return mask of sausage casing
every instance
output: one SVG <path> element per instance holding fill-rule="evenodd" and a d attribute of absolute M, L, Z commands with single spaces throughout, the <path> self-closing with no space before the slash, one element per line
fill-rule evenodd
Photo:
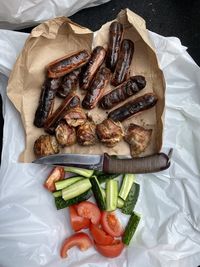
<path fill-rule="evenodd" d="M 108 50 L 106 58 L 106 65 L 113 73 L 115 68 L 119 55 L 121 43 L 123 36 L 123 25 L 120 23 L 115 21 L 111 23 L 109 31 L 109 39 Z"/>
<path fill-rule="evenodd" d="M 86 64 L 90 57 L 90 55 L 87 50 L 81 50 L 81 51 L 74 53 L 70 55 L 65 56 L 56 60 L 52 62 L 47 65 L 48 77 L 55 78 L 63 76 L 68 73 L 76 69 L 81 67 L 85 64 Z"/>
<path fill-rule="evenodd" d="M 110 112 L 108 115 L 109 118 L 115 121 L 121 121 L 121 122 L 140 112 L 148 109 L 152 107 L 156 104 L 158 99 L 156 95 L 153 93 L 148 93 L 135 99 L 131 101 L 130 101 L 116 109 Z"/>
<path fill-rule="evenodd" d="M 102 97 L 99 103 L 101 108 L 106 109 L 110 109 L 114 107 L 116 105 L 122 102 L 128 98 L 134 95 L 144 88 L 146 85 L 146 81 L 144 77 L 142 76 L 132 76 L 126 81 L 117 87 L 113 90 L 112 90 Z"/>
<path fill-rule="evenodd" d="M 125 81 L 128 77 L 129 73 L 129 70 L 133 56 L 134 52 L 134 44 L 131 40 L 127 39 L 124 39 L 122 42 L 118 60 L 116 66 L 111 82 L 112 85 L 116 86 L 120 84 Z"/>
<path fill-rule="evenodd" d="M 56 93 L 60 83 L 60 79 L 56 79 L 46 78 L 46 79 L 42 87 L 42 91 L 41 92 L 38 106 L 36 112 L 35 111 L 34 125 L 39 128 L 43 127 L 46 120 L 51 113 L 53 109 L 55 97 Z"/>
<path fill-rule="evenodd" d="M 106 54 L 106 50 L 101 46 L 96 46 L 98 47 L 95 47 L 88 62 L 83 69 L 83 72 L 81 76 L 80 83 L 80 88 L 85 90 L 88 89 L 89 86 L 96 73 L 102 64 L 105 58 Z"/>
<path fill-rule="evenodd" d="M 97 73 L 93 80 L 89 90 L 87 92 L 82 102 L 82 106 L 86 109 L 92 109 L 96 106 L 98 101 L 104 92 L 104 90 L 109 80 L 110 76 L 110 70 L 104 67 L 102 67 Z"/>

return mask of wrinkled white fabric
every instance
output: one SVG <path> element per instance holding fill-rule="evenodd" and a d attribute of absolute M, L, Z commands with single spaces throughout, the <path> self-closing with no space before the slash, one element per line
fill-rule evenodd
<path fill-rule="evenodd" d="M 68 259 L 62 260 L 59 256 L 59 250 L 64 238 L 72 233 L 69 223 L 67 208 L 58 212 L 54 206 L 53 197 L 43 187 L 43 182 L 50 170 L 46 167 L 17 163 L 17 159 L 24 146 L 24 136 L 20 116 L 6 96 L 7 77 L 28 35 L 26 34 L 1 30 L 0 39 L 0 89 L 3 100 L 3 112 L 5 121 L 4 130 L 2 161 L 0 172 L 0 266 L 7 267 L 35 267 L 39 266 L 58 267 L 62 266 L 69 267 L 132 267 L 136 266 L 145 267 L 197 267 L 200 263 L 200 203 L 199 199 L 200 193 L 200 111 L 200 70 L 177 38 L 166 38 L 151 32 L 149 34 L 155 46 L 160 65 L 164 73 L 166 81 L 166 106 L 163 149 L 166 153 L 173 146 L 172 163 L 170 169 L 156 174 L 137 175 L 137 180 L 141 187 L 141 192 L 135 209 L 143 216 L 130 247 L 125 250 L 120 257 L 113 259 L 108 259 L 101 256 L 92 248 L 83 253 L 76 248 L 70 249 Z M 128 218 L 118 212 L 124 225 Z"/>

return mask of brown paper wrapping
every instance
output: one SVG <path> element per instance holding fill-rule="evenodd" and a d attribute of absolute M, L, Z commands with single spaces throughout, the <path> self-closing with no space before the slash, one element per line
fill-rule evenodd
<path fill-rule="evenodd" d="M 45 75 L 45 66 L 50 62 L 65 55 L 85 48 L 89 51 L 97 45 L 102 45 L 106 47 L 108 43 L 108 33 L 111 22 L 106 23 L 94 35 L 93 32 L 74 23 L 70 20 L 64 17 L 59 17 L 41 24 L 33 29 L 25 44 L 23 49 L 16 62 L 13 70 L 10 76 L 7 90 L 8 96 L 20 113 L 24 127 L 26 139 L 25 148 L 20 157 L 20 161 L 25 162 L 30 162 L 34 160 L 33 145 L 36 139 L 42 134 L 44 134 L 44 130 L 38 128 L 33 125 L 33 121 Z M 128 9 L 120 11 L 116 19 L 124 25 L 125 31 L 124 38 L 130 38 L 135 44 L 135 51 L 131 67 L 131 75 L 135 75 L 139 74 L 145 76 L 148 85 L 138 94 L 127 100 L 128 101 L 147 92 L 155 92 L 158 97 L 158 103 L 154 108 L 143 112 L 122 123 L 125 128 L 131 123 L 136 123 L 142 126 L 153 129 L 153 133 L 151 142 L 148 148 L 143 155 L 151 154 L 160 151 L 162 144 L 163 121 L 165 84 L 162 71 L 159 68 L 155 52 L 153 47 L 149 39 L 147 30 L 143 19 Z M 94 146 L 84 147 L 77 144 L 62 149 L 61 153 L 101 154 L 106 152 L 112 155 L 130 155 L 129 145 L 126 142 L 122 141 L 113 148 L 108 148 L 99 142 Z M 96 123 L 100 122 L 107 117 L 106 111 L 96 108 L 88 112 L 93 118 Z M 56 103 L 54 109 L 59 105 L 61 100 L 56 97 Z M 77 93 L 82 97 L 81 93 L 78 89 Z M 110 85 L 108 85 L 106 90 L 110 90 Z"/>

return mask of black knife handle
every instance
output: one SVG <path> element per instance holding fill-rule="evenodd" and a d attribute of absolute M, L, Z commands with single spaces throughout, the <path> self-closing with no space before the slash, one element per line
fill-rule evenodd
<path fill-rule="evenodd" d="M 141 157 L 129 159 L 120 159 L 114 158 L 105 153 L 104 156 L 103 171 L 109 173 L 132 173 L 136 174 L 143 173 L 152 173 L 161 171 L 167 169 L 170 165 L 170 157 L 172 152 L 172 148 L 167 156 L 165 153 L 159 153 L 152 155 L 144 157 Z"/>

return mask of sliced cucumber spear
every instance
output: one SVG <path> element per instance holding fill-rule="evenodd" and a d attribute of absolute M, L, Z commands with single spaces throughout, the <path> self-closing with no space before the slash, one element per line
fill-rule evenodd
<path fill-rule="evenodd" d="M 124 205 L 122 209 L 122 213 L 127 214 L 131 214 L 135 206 L 139 195 L 140 189 L 140 185 L 136 183 L 133 183 L 131 188 L 125 201 L 124 200 Z"/>
<path fill-rule="evenodd" d="M 101 187 L 99 183 L 99 181 L 98 181 L 96 176 L 92 176 L 90 179 L 90 181 L 92 185 L 92 190 L 97 204 L 101 211 L 102 210 L 106 210 L 105 195 L 102 188 Z"/>
<path fill-rule="evenodd" d="M 122 200 L 119 196 L 117 199 L 117 208 L 121 208 L 120 209 L 122 208 L 124 204 L 124 200 Z M 105 189 L 101 188 L 102 189 L 102 193 L 105 199 L 106 199 L 106 194 Z"/>
<path fill-rule="evenodd" d="M 123 178 L 120 190 L 119 195 L 123 200 L 126 200 L 127 197 L 134 181 L 135 181 L 135 178 L 134 174 L 125 174 Z"/>
<path fill-rule="evenodd" d="M 67 187 L 76 182 L 82 179 L 84 179 L 84 177 L 82 176 L 75 176 L 77 177 L 67 178 L 64 180 L 59 181 L 55 183 L 56 190 L 60 190 Z"/>
<path fill-rule="evenodd" d="M 118 181 L 114 180 L 108 180 L 106 183 L 106 210 L 109 211 L 113 211 L 117 208 L 118 192 Z"/>
<path fill-rule="evenodd" d="M 69 172 L 77 174 L 81 176 L 83 176 L 89 178 L 93 175 L 94 171 L 94 170 L 85 169 L 74 167 L 66 167 L 64 168 L 65 172 Z"/>
<path fill-rule="evenodd" d="M 63 189 L 62 190 L 62 197 L 64 200 L 68 200 L 76 197 L 88 190 L 92 187 L 92 186 L 89 179 L 82 179 L 78 181 L 67 187 Z"/>
<path fill-rule="evenodd" d="M 124 234 L 122 238 L 123 243 L 127 245 L 129 245 L 132 238 L 136 230 L 140 220 L 140 215 L 133 212 L 131 216 L 125 229 Z"/>
<path fill-rule="evenodd" d="M 60 190 L 61 191 L 57 191 L 53 192 L 53 195 L 56 199 L 58 197 L 62 197 L 62 191 Z"/>

